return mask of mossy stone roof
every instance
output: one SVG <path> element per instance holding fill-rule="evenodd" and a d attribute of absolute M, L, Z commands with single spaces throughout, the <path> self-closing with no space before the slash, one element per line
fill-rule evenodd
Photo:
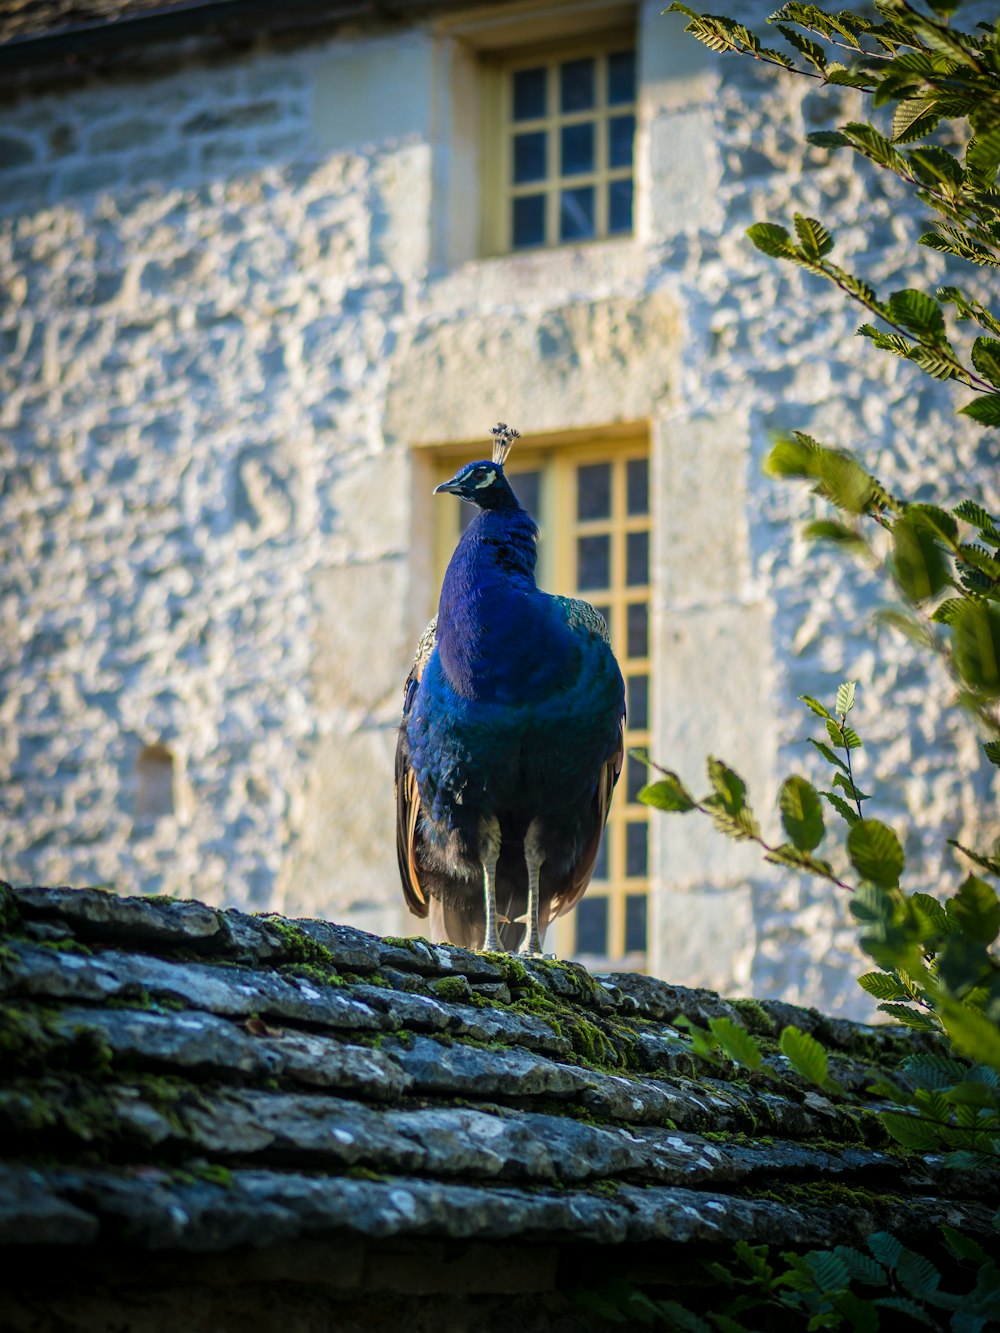
<path fill-rule="evenodd" d="M 321 921 L 252 917 L 191 902 L 125 897 L 90 889 L 3 887 L 0 962 L 0 1243 L 104 1250 L 124 1244 L 145 1251 L 224 1251 L 326 1237 L 407 1238 L 716 1245 L 742 1239 L 803 1247 L 856 1241 L 880 1227 L 913 1237 L 942 1220 L 987 1232 L 998 1181 L 950 1172 L 931 1158 L 906 1158 L 891 1147 L 865 1093 L 874 1070 L 892 1071 L 917 1040 L 901 1029 L 868 1027 L 775 1002 L 733 1001 L 633 974 L 595 978 L 578 965 L 477 954 L 415 940 L 389 940 Z M 775 1078 L 696 1060 L 675 1020 L 683 1013 L 700 1022 L 726 1014 L 756 1032 Z M 830 1050 L 835 1077 L 861 1100 L 837 1103 L 799 1080 L 778 1052 L 775 1037 L 789 1021 L 819 1037 Z"/>

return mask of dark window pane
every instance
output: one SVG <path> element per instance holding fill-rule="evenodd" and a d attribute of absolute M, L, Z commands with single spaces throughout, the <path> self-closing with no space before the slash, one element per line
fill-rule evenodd
<path fill-rule="evenodd" d="M 647 458 L 638 458 L 627 461 L 627 511 L 629 515 L 639 515 L 648 513 L 649 506 L 648 499 L 648 482 L 649 470 Z"/>
<path fill-rule="evenodd" d="M 609 167 L 628 167 L 632 166 L 635 123 L 634 115 L 612 116 L 609 121 L 609 138 L 608 143 Z"/>
<path fill-rule="evenodd" d="M 529 195 L 512 199 L 512 244 L 515 249 L 544 244 L 545 238 L 545 195 Z"/>
<path fill-rule="evenodd" d="M 630 586 L 639 586 L 647 584 L 649 580 L 649 531 L 627 533 L 626 541 L 626 583 Z"/>
<path fill-rule="evenodd" d="M 591 536 L 577 538 L 577 586 L 579 590 L 601 589 L 610 587 L 610 562 L 611 558 L 610 537 L 606 534 Z"/>
<path fill-rule="evenodd" d="M 632 222 L 633 182 L 629 179 L 612 181 L 608 185 L 609 195 L 608 200 L 609 234 L 613 235 L 632 232 Z"/>
<path fill-rule="evenodd" d="M 507 470 L 507 476 L 516 495 L 523 508 L 537 521 L 540 511 L 541 473 L 537 470 L 512 473 Z"/>
<path fill-rule="evenodd" d="M 647 894 L 628 894 L 625 901 L 625 951 L 629 953 L 646 951 L 647 945 Z"/>
<path fill-rule="evenodd" d="M 599 897 L 589 897 L 582 900 L 576 910 L 576 952 L 586 954 L 608 955 L 608 899 Z"/>
<path fill-rule="evenodd" d="M 513 77 L 513 119 L 517 121 L 542 117 L 546 115 L 546 69 L 541 67 L 516 72 Z"/>
<path fill-rule="evenodd" d="M 594 122 L 584 122 L 578 124 L 564 125 L 561 130 L 561 173 L 565 176 L 593 172 L 595 163 L 594 134 Z"/>
<path fill-rule="evenodd" d="M 608 868 L 610 839 L 612 834 L 610 829 L 606 827 L 602 834 L 592 878 L 601 881 L 606 881 L 609 876 Z"/>
<path fill-rule="evenodd" d="M 587 110 L 594 106 L 595 98 L 595 63 L 594 58 L 589 57 L 562 63 L 560 67 L 560 104 L 563 114 Z"/>
<path fill-rule="evenodd" d="M 627 606 L 627 653 L 629 657 L 647 657 L 649 649 L 649 609 L 647 603 L 634 603 Z"/>
<path fill-rule="evenodd" d="M 636 800 L 638 792 L 646 783 L 648 778 L 648 773 L 646 764 L 635 756 L 629 755 L 627 760 L 626 777 L 626 800 L 632 802 Z"/>
<path fill-rule="evenodd" d="M 513 148 L 512 180 L 516 184 L 545 179 L 547 173 L 546 134 L 542 131 L 514 135 Z"/>
<path fill-rule="evenodd" d="M 611 466 L 608 462 L 590 465 L 580 466 L 577 470 L 577 516 L 579 520 L 601 519 L 610 517 L 611 509 Z"/>
<path fill-rule="evenodd" d="M 630 878 L 644 878 L 648 872 L 648 821 L 639 822 L 631 822 L 626 825 L 626 876 Z"/>
<path fill-rule="evenodd" d="M 594 189 L 591 185 L 560 191 L 560 240 L 586 239 L 594 237 Z"/>
<path fill-rule="evenodd" d="M 648 677 L 644 675 L 629 677 L 627 683 L 627 724 L 631 730 L 645 730 L 648 726 Z"/>
<path fill-rule="evenodd" d="M 635 51 L 624 51 L 608 55 L 608 103 L 612 105 L 632 102 L 635 98 Z"/>

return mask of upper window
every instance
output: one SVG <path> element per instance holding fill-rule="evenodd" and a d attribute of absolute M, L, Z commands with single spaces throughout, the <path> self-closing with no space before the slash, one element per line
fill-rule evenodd
<path fill-rule="evenodd" d="M 492 209 L 494 251 L 516 251 L 630 234 L 633 227 L 633 163 L 635 128 L 636 64 L 634 43 L 627 35 L 592 41 L 587 45 L 540 55 L 521 54 L 503 61 L 499 71 L 499 161 L 500 200 Z"/>

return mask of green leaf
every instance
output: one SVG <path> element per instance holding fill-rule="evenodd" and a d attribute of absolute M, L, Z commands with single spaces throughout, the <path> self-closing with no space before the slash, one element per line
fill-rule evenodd
<path fill-rule="evenodd" d="M 822 1087 L 827 1083 L 829 1075 L 827 1052 L 815 1038 L 792 1025 L 784 1027 L 779 1040 L 780 1050 L 798 1074 L 808 1081 Z"/>
<path fill-rule="evenodd" d="M 753 1070 L 759 1069 L 763 1059 L 761 1051 L 754 1037 L 744 1028 L 726 1017 L 710 1019 L 709 1026 L 712 1033 L 718 1040 L 725 1054 L 736 1063 Z"/>
<path fill-rule="evenodd" d="M 1000 696 L 1000 609 L 997 605 L 967 600 L 951 624 L 955 664 L 964 681 L 975 689 L 992 698 Z"/>
<path fill-rule="evenodd" d="M 950 598 L 939 604 L 930 618 L 934 623 L 945 624 L 950 624 L 959 612 L 964 604 L 964 598 Z"/>
<path fill-rule="evenodd" d="M 868 542 L 858 530 L 847 525 L 833 520 L 814 520 L 804 526 L 803 535 L 807 540 L 818 541 L 826 541 L 857 553 L 867 552 L 870 548 Z"/>
<path fill-rule="evenodd" d="M 807 695 L 799 695 L 799 700 L 805 703 L 810 708 L 812 712 L 821 717 L 828 720 L 832 720 L 832 716 L 826 708 L 821 703 L 811 696 Z"/>
<path fill-rule="evenodd" d="M 946 555 L 931 532 L 921 523 L 907 512 L 893 526 L 893 570 L 897 584 L 906 597 L 913 602 L 921 603 L 936 595 L 949 583 L 950 565 Z"/>
<path fill-rule="evenodd" d="M 979 1264 L 985 1264 L 987 1260 L 986 1252 L 980 1243 L 972 1237 L 963 1233 L 945 1223 L 941 1228 L 942 1235 L 948 1248 L 956 1258 L 970 1260 Z"/>
<path fill-rule="evenodd" d="M 724 810 L 734 815 L 746 807 L 746 784 L 737 773 L 715 757 L 709 756 L 707 762 L 708 776 L 711 784 Z"/>
<path fill-rule="evenodd" d="M 1000 522 L 995 518 L 978 503 L 968 499 L 962 501 L 953 508 L 955 516 L 975 527 L 985 539 L 994 543 L 1000 545 Z"/>
<path fill-rule="evenodd" d="M 922 137 L 935 128 L 941 118 L 940 113 L 935 110 L 936 102 L 932 98 L 918 97 L 904 99 L 897 103 L 892 120 L 892 140 L 897 143 L 913 141 Z"/>
<path fill-rule="evenodd" d="M 983 395 L 971 401 L 959 410 L 960 414 L 967 415 L 981 424 L 993 427 L 1000 425 L 1000 393 Z"/>
<path fill-rule="evenodd" d="M 793 775 L 786 779 L 781 788 L 778 802 L 785 832 L 794 845 L 800 850 L 811 851 L 821 842 L 825 831 L 820 797 L 813 786 L 799 775 Z"/>
<path fill-rule="evenodd" d="M 938 302 L 928 294 L 917 289 L 904 289 L 890 294 L 888 306 L 892 321 L 918 336 L 929 337 L 937 340 L 944 337 L 945 332 L 944 317 Z"/>
<path fill-rule="evenodd" d="M 940 1273 L 930 1260 L 909 1250 L 904 1250 L 896 1267 L 896 1274 L 905 1289 L 913 1296 L 925 1299 L 933 1294 L 940 1284 Z"/>
<path fill-rule="evenodd" d="M 770 257 L 783 258 L 794 258 L 796 253 L 794 244 L 788 231 L 780 225 L 764 222 L 754 224 L 747 229 L 747 235 L 756 248 Z"/>
<path fill-rule="evenodd" d="M 984 742 L 982 748 L 985 755 L 996 766 L 1000 767 L 1000 742 L 996 741 Z"/>
<path fill-rule="evenodd" d="M 966 152 L 966 165 L 974 170 L 985 174 L 990 184 L 1000 162 L 1000 126 L 976 134 L 969 142 Z"/>
<path fill-rule="evenodd" d="M 806 257 L 818 261 L 833 249 L 833 241 L 831 235 L 819 221 L 796 213 L 793 218 L 795 229 L 800 241 L 800 249 Z"/>
<path fill-rule="evenodd" d="M 667 770 L 662 778 L 655 782 L 642 787 L 638 793 L 637 800 L 659 810 L 671 812 L 686 812 L 696 808 L 696 801 L 677 774 Z"/>
<path fill-rule="evenodd" d="M 891 608 L 879 608 L 872 619 L 880 626 L 886 626 L 900 633 L 911 642 L 922 647 L 933 647 L 933 636 L 924 624 L 914 616 Z"/>
<path fill-rule="evenodd" d="M 850 826 L 856 824 L 861 818 L 856 811 L 842 798 L 833 792 L 825 791 L 820 793 L 846 821 Z"/>
<path fill-rule="evenodd" d="M 1000 1031 L 997 1024 L 981 1013 L 947 996 L 941 999 L 939 1007 L 942 1022 L 956 1049 L 977 1063 L 985 1064 L 996 1070 L 1000 1070 Z"/>
<path fill-rule="evenodd" d="M 935 505 L 923 503 L 915 503 L 907 506 L 906 516 L 911 519 L 921 528 L 929 532 L 947 544 L 956 543 L 958 536 L 958 525 L 954 516 L 947 511 Z"/>
<path fill-rule="evenodd" d="M 937 1127 L 923 1119 L 904 1111 L 882 1111 L 879 1118 L 883 1126 L 893 1139 L 904 1147 L 921 1151 L 932 1151 L 939 1146 L 940 1138 Z"/>
<path fill-rule="evenodd" d="M 816 131 L 808 133 L 805 137 L 807 141 L 814 146 L 832 149 L 841 147 L 850 146 L 851 140 L 845 135 L 837 131 Z"/>
<path fill-rule="evenodd" d="M 931 1053 L 921 1053 L 904 1059 L 899 1068 L 915 1086 L 939 1091 L 948 1089 L 963 1079 L 967 1071 L 967 1067 L 958 1061 L 945 1056 Z"/>
<path fill-rule="evenodd" d="M 868 1248 L 879 1263 L 890 1270 L 894 1269 L 903 1251 L 902 1243 L 889 1233 L 885 1232 L 876 1232 L 868 1237 L 867 1242 Z"/>
<path fill-rule="evenodd" d="M 837 715 L 844 716 L 854 707 L 856 691 L 856 682 L 849 681 L 841 684 L 837 689 L 835 708 Z"/>
<path fill-rule="evenodd" d="M 1000 343 L 997 339 L 980 336 L 974 341 L 971 353 L 973 364 L 978 371 L 993 384 L 1000 387 Z"/>
<path fill-rule="evenodd" d="M 937 1022 L 928 1014 L 903 1004 L 887 1002 L 879 1005 L 879 1010 L 888 1014 L 902 1025 L 916 1030 L 929 1032 L 937 1030 Z"/>
<path fill-rule="evenodd" d="M 877 820 L 863 819 L 852 827 L 848 836 L 847 848 L 850 859 L 855 868 L 866 880 L 882 888 L 896 887 L 905 864 L 903 849 L 896 834 L 889 827 Z"/>
<path fill-rule="evenodd" d="M 944 908 L 967 937 L 987 946 L 993 943 L 1000 931 L 1000 901 L 995 890 L 988 883 L 974 875 L 968 875 L 955 896 L 947 900 Z"/>
<path fill-rule="evenodd" d="M 846 774 L 848 770 L 846 765 L 825 742 L 824 742 L 811 737 L 807 739 L 823 756 L 831 765 L 835 766 Z"/>
<path fill-rule="evenodd" d="M 858 977 L 858 983 L 865 991 L 879 999 L 890 1001 L 903 1000 L 907 999 L 907 991 L 893 975 L 883 972 L 870 972 Z"/>

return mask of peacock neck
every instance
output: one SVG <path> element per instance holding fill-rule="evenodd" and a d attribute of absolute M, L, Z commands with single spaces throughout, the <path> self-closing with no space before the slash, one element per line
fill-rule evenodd
<path fill-rule="evenodd" d="M 523 692 L 526 654 L 535 654 L 554 633 L 559 638 L 561 626 L 553 624 L 549 599 L 538 591 L 535 581 L 537 526 L 521 508 L 502 511 L 481 511 L 472 521 L 455 550 L 443 582 L 437 624 L 437 642 L 441 663 L 453 689 L 465 698 L 503 700 L 509 693 Z M 559 670 L 561 652 L 555 651 L 541 672 L 547 678 Z M 538 665 L 532 666 L 532 675 L 538 675 Z"/>

